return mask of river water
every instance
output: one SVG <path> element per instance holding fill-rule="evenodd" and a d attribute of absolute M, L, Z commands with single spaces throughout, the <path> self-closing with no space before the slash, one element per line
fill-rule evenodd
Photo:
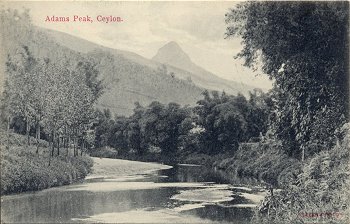
<path fill-rule="evenodd" d="M 121 177 L 116 176 L 89 178 L 81 182 L 72 185 L 53 188 L 41 191 L 5 196 L 1 198 L 1 220 L 5 223 L 100 223 L 212 223 L 248 223 L 254 212 L 254 207 L 263 199 L 264 191 L 258 187 L 253 187 L 249 184 L 243 184 L 228 177 L 225 173 L 200 166 L 183 165 L 175 165 L 173 168 L 154 171 L 150 173 L 132 175 Z"/>

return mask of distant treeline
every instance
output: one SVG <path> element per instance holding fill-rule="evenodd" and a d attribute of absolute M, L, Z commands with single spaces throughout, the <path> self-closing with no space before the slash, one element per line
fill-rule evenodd
<path fill-rule="evenodd" d="M 154 159 L 173 162 L 177 158 L 194 152 L 212 155 L 227 152 L 232 152 L 236 151 L 240 142 L 257 141 L 258 137 L 265 135 L 268 125 L 268 119 L 272 106 L 272 102 L 269 95 L 259 90 L 250 93 L 248 100 L 244 95 L 231 96 L 215 91 L 212 92 L 204 91 L 202 100 L 198 101 L 195 107 L 181 106 L 175 103 L 170 103 L 165 105 L 155 101 L 145 108 L 136 102 L 134 112 L 130 117 L 118 116 L 113 118 L 109 110 L 97 111 L 97 122 L 94 127 L 95 131 L 95 147 L 100 148 L 107 146 L 117 149 L 120 156 L 150 157 Z"/>

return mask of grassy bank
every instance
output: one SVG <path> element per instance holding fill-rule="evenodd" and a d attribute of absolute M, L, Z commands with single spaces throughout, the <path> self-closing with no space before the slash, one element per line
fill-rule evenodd
<path fill-rule="evenodd" d="M 189 163 L 210 166 L 217 168 L 226 172 L 235 177 L 246 177 L 251 178 L 277 186 L 282 186 L 295 179 L 296 175 L 301 171 L 301 163 L 297 160 L 289 157 L 283 152 L 280 144 L 272 141 L 269 141 L 264 143 L 241 143 L 238 150 L 234 154 L 230 153 L 215 155 L 212 156 L 204 154 L 191 154 L 181 159 L 185 163 Z"/>
<path fill-rule="evenodd" d="M 210 156 L 203 154 L 192 154 L 186 157 L 184 162 L 213 166 L 226 172 L 235 177 L 252 177 L 258 180 L 277 186 L 283 190 L 274 193 L 274 195 L 268 195 L 257 209 L 252 222 L 258 224 L 264 223 L 268 224 L 295 223 L 350 223 L 350 194 L 349 196 L 350 184 L 349 178 L 350 172 L 350 124 L 347 124 L 341 129 L 344 137 L 340 143 L 328 150 L 320 152 L 302 162 L 296 159 L 289 157 L 284 153 L 281 145 L 273 141 L 262 143 L 242 143 L 234 155 L 224 155 Z"/>
<path fill-rule="evenodd" d="M 286 155 L 283 151 L 280 144 L 273 141 L 269 141 L 264 143 L 242 143 L 234 156 L 220 161 L 216 161 L 213 165 L 218 168 L 226 171 L 238 177 L 252 177 L 258 180 L 260 180 L 276 186 L 283 186 L 294 180 L 297 174 L 300 173 L 301 167 L 301 163 L 297 160 Z"/>
<path fill-rule="evenodd" d="M 288 184 L 295 179 L 297 175 L 301 172 L 301 162 L 288 156 L 283 152 L 281 144 L 271 141 L 267 141 L 263 143 L 241 143 L 239 149 L 234 154 L 231 152 L 223 153 L 215 155 L 211 155 L 200 153 L 183 153 L 177 156 L 175 163 L 182 163 L 203 165 L 216 168 L 225 171 L 232 177 L 245 178 L 252 178 L 262 182 L 266 182 L 275 186 L 282 186 Z M 90 156 L 105 158 L 114 158 L 152 162 L 164 162 L 167 164 L 174 164 L 167 162 L 164 158 L 160 158 L 159 154 L 155 154 L 149 153 L 142 156 L 138 156 L 134 154 L 130 154 L 126 155 L 118 154 L 118 150 L 108 147 L 104 147 L 90 152 Z"/>
<path fill-rule="evenodd" d="M 66 151 L 59 156 L 50 157 L 50 151 L 48 148 L 48 143 L 44 141 L 40 141 L 39 146 L 39 153 L 36 154 L 37 147 L 35 139 L 31 139 L 31 146 L 26 145 L 27 140 L 24 136 L 12 133 L 11 133 L 9 141 L 9 148 L 6 147 L 7 143 L 7 137 L 6 133 L 0 133 L 1 163 L 1 195 L 29 191 L 34 191 L 57 186 L 69 184 L 77 180 L 84 178 L 91 170 L 93 163 L 90 157 L 84 155 L 82 156 L 74 157 Z"/>
<path fill-rule="evenodd" d="M 341 142 L 328 150 L 320 152 L 304 161 L 300 172 L 295 179 L 285 186 L 282 191 L 265 199 L 265 209 L 263 211 L 257 212 L 253 223 L 259 224 L 264 223 L 269 224 L 274 223 L 278 224 L 283 223 L 350 223 L 350 178 L 350 150 L 350 122 L 343 126 L 341 130 L 343 137 Z"/>

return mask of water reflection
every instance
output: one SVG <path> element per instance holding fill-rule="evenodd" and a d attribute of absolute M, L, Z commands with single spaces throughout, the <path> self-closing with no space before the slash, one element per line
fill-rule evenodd
<path fill-rule="evenodd" d="M 15 222 L 20 223 L 48 223 L 59 222 L 63 223 L 80 222 L 125 222 L 125 218 L 129 217 L 131 222 L 188 222 L 193 222 L 248 223 L 253 211 L 250 205 L 246 207 L 240 205 L 256 203 L 253 196 L 260 194 L 256 189 L 241 187 L 235 188 L 225 176 L 215 171 L 201 167 L 174 166 L 174 168 L 143 176 L 131 177 L 120 179 L 109 178 L 91 179 L 79 184 L 54 188 L 34 193 L 27 193 L 2 197 L 1 208 L 1 216 L 2 222 L 7 223 Z M 95 191 L 88 190 L 93 185 Z M 251 199 L 245 196 L 250 195 Z M 131 185 L 138 186 L 133 188 Z"/>

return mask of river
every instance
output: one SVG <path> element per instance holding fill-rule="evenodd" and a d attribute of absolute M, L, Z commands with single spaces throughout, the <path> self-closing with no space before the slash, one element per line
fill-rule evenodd
<path fill-rule="evenodd" d="M 245 183 L 240 183 L 227 177 L 225 173 L 204 167 L 185 164 L 179 164 L 172 167 L 159 164 L 135 162 L 131 161 L 94 158 L 96 168 L 94 172 L 81 182 L 70 185 L 53 188 L 37 192 L 31 192 L 5 196 L 1 197 L 1 218 L 4 223 L 98 223 L 224 223 L 248 223 L 254 212 L 254 207 L 264 198 L 265 193 L 261 188 Z"/>

